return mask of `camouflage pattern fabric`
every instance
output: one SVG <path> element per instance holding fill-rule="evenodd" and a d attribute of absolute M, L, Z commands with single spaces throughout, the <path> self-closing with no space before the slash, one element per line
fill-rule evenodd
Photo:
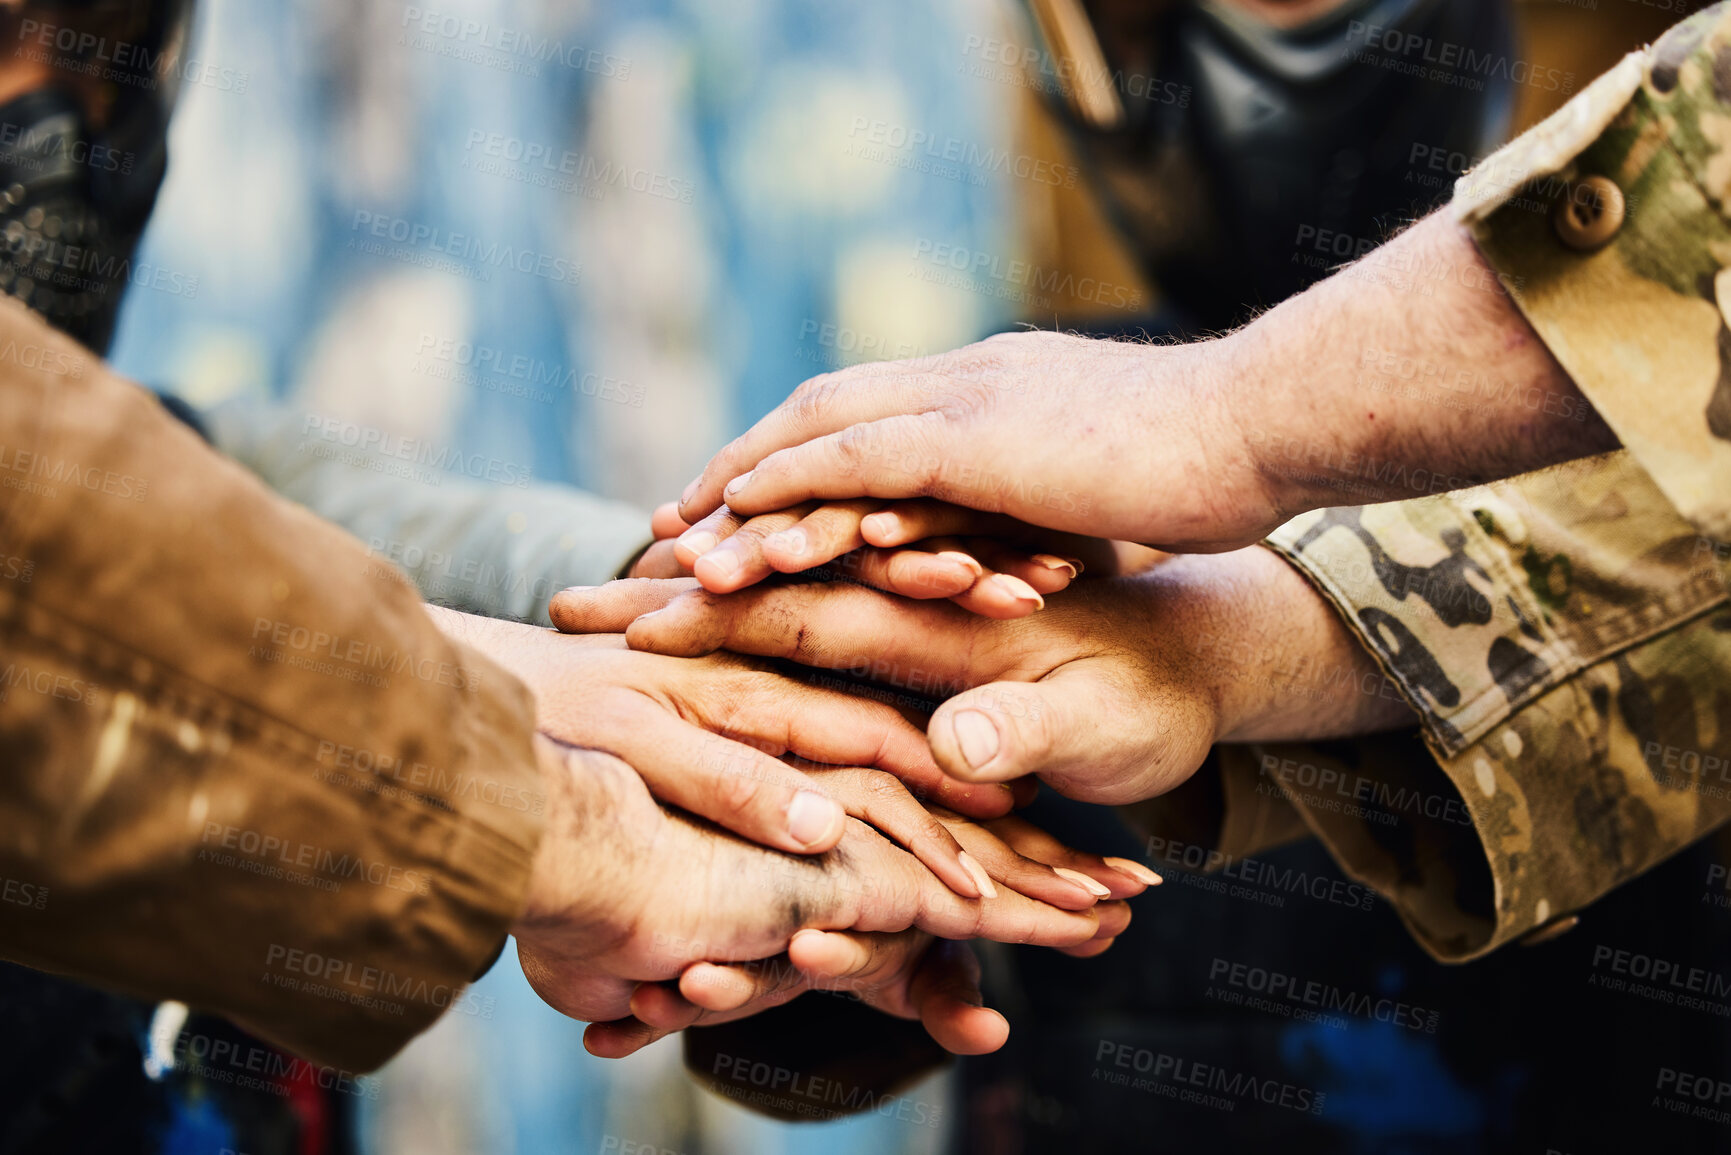
<path fill-rule="evenodd" d="M 1368 739 L 1347 749 L 1251 748 L 1257 772 L 1276 785 L 1350 872 L 1388 896 L 1421 943 L 1441 960 L 1464 961 L 1566 915 L 1707 833 L 1731 815 L 1731 608 L 1719 574 L 1723 549 L 1682 518 L 1630 452 L 1618 451 L 1498 483 L 1410 502 L 1311 512 L 1283 526 L 1269 541 L 1325 593 L 1423 718 L 1423 735 L 1436 763 L 1395 739 Z"/>
<path fill-rule="evenodd" d="M 1221 753 L 1222 799 L 1255 810 L 1254 822 L 1221 820 L 1221 854 L 1249 855 L 1258 848 L 1233 830 L 1281 828 L 1267 808 L 1277 792 L 1352 874 L 1390 899 L 1420 942 L 1439 959 L 1462 962 L 1562 919 L 1731 818 L 1731 545 L 1731 253 L 1731 4 L 1718 4 L 1677 25 L 1650 50 L 1632 54 L 1555 114 L 1462 177 L 1452 206 L 1535 329 L 1629 448 L 1477 489 L 1400 503 L 1316 511 L 1287 523 L 1268 540 L 1328 597 L 1419 714 L 1430 759 L 1399 735 L 1312 746 L 1252 746 Z M 1552 209 L 1591 175 L 1612 179 L 1626 196 L 1626 219 L 1602 249 L 1585 253 L 1564 246 L 1552 224 Z"/>
<path fill-rule="evenodd" d="M 1725 217 L 1731 186 L 1731 6 L 1718 4 L 1677 25 L 1648 52 L 1633 54 L 1548 120 L 1484 161 L 1457 184 L 1454 208 L 1547 346 L 1683 516 L 1712 538 L 1731 538 L 1731 334 L 1725 321 L 1731 297 L 1731 228 Z M 1586 254 L 1561 244 L 1544 209 L 1594 175 L 1612 180 L 1627 198 L 1627 218 L 1606 246 Z"/>

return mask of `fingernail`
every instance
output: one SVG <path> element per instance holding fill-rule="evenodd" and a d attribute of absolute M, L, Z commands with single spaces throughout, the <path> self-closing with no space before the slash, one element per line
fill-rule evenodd
<path fill-rule="evenodd" d="M 706 530 L 689 532 L 678 539 L 679 545 L 691 553 L 701 557 L 719 544 L 719 538 L 713 533 Z"/>
<path fill-rule="evenodd" d="M 1067 570 L 1070 578 L 1075 579 L 1080 573 L 1079 564 L 1055 555 L 1045 554 L 1036 554 L 1030 559 L 1045 568 L 1052 571 Z"/>
<path fill-rule="evenodd" d="M 562 592 L 568 594 L 579 594 L 586 593 L 597 587 L 580 585 L 565 588 Z"/>
<path fill-rule="evenodd" d="M 1054 873 L 1082 887 L 1096 897 L 1106 897 L 1110 895 L 1110 889 L 1092 878 L 1075 870 L 1067 868 L 1053 867 Z"/>
<path fill-rule="evenodd" d="M 772 546 L 777 551 L 802 557 L 807 551 L 808 543 L 806 531 L 798 526 L 769 535 L 764 541 L 765 546 Z"/>
<path fill-rule="evenodd" d="M 999 750 L 1000 740 L 996 725 L 985 713 L 975 710 L 965 709 L 957 712 L 952 719 L 952 727 L 963 757 L 972 768 L 979 769 L 992 760 Z"/>
<path fill-rule="evenodd" d="M 1141 882 L 1149 887 L 1163 884 L 1163 877 L 1141 863 L 1121 857 L 1106 857 L 1102 860 L 1107 866 Z"/>
<path fill-rule="evenodd" d="M 958 856 L 959 860 L 964 868 L 973 879 L 982 896 L 987 899 L 995 899 L 998 895 L 993 881 L 978 861 L 971 856 L 967 851 L 961 851 Z"/>
<path fill-rule="evenodd" d="M 701 479 L 695 479 L 686 486 L 682 493 L 680 500 L 681 507 L 689 502 L 699 485 Z"/>
<path fill-rule="evenodd" d="M 966 862 L 971 861 L 965 852 L 958 851 L 958 862 L 963 864 L 964 872 L 968 877 L 967 884 L 961 885 L 946 879 L 952 891 L 964 898 L 977 899 L 985 897 L 973 872 L 967 868 Z"/>
<path fill-rule="evenodd" d="M 894 513 L 878 512 L 866 516 L 861 522 L 861 532 L 868 540 L 872 537 L 889 538 L 896 534 L 900 527 L 900 520 Z"/>
<path fill-rule="evenodd" d="M 977 579 L 984 573 L 983 566 L 973 557 L 965 552 L 955 551 L 942 551 L 935 556 L 941 559 L 948 560 L 962 565 L 969 569 Z"/>
<path fill-rule="evenodd" d="M 844 819 L 843 809 L 833 800 L 815 791 L 803 790 L 796 793 L 787 810 L 787 830 L 794 840 L 804 846 L 813 846 L 825 841 L 841 827 Z"/>
<path fill-rule="evenodd" d="M 727 483 L 724 489 L 724 494 L 729 497 L 735 496 L 750 483 L 752 476 L 751 471 L 736 477 Z"/>
<path fill-rule="evenodd" d="M 735 549 L 722 547 L 703 554 L 696 564 L 706 565 L 712 576 L 719 579 L 731 578 L 740 568 L 742 563 Z"/>
<path fill-rule="evenodd" d="M 1007 593 L 1017 601 L 1032 605 L 1034 609 L 1043 608 L 1043 599 L 1034 589 L 1021 579 L 1009 574 L 997 574 L 989 579 L 1001 590 Z"/>

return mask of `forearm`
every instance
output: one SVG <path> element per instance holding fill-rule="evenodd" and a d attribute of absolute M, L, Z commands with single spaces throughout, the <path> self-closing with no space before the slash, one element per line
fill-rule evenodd
<path fill-rule="evenodd" d="M 1465 231 L 1445 213 L 1437 213 L 1313 288 L 1274 309 L 1221 344 L 1231 366 L 1230 401 L 1274 507 L 1289 516 L 1314 508 L 1404 499 L 1493 480 L 1616 447 L 1614 436 L 1513 304 Z"/>
<path fill-rule="evenodd" d="M 1296 568 L 1270 549 L 1253 547 L 1227 554 L 1181 556 L 1154 568 L 1144 579 L 1148 597 L 1173 619 L 1155 634 L 1182 640 L 1198 679 L 1210 687 L 1217 704 L 1217 742 L 1320 739 L 1381 731 L 1417 723 L 1417 718 L 1371 656 L 1345 626 L 1332 606 Z"/>

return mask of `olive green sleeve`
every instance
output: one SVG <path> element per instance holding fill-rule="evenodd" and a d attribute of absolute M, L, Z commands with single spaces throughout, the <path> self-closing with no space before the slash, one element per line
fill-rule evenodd
<path fill-rule="evenodd" d="M 1731 6 L 1718 4 L 1677 25 L 1648 50 L 1631 54 L 1557 113 L 1480 164 L 1458 182 L 1452 207 L 1523 313 L 1560 363 L 1679 512 L 1709 537 L 1731 538 L 1731 336 L 1725 317 L 1731 297 L 1731 228 L 1726 219 L 1726 196 L 1731 190 Z"/>
<path fill-rule="evenodd" d="M 1269 540 L 1322 591 L 1420 716 L 1425 746 L 1395 736 L 1321 748 L 1257 748 L 1257 763 L 1353 876 L 1385 893 L 1427 950 L 1450 962 L 1472 958 L 1569 914 L 1711 831 L 1731 815 L 1731 621 L 1716 548 L 1682 517 L 1628 451 L 1619 451 L 1494 484 L 1410 502 L 1308 513 L 1283 527 Z"/>

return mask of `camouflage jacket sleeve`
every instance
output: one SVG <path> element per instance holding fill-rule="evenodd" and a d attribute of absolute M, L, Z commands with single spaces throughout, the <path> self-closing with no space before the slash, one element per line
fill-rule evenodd
<path fill-rule="evenodd" d="M 1550 118 L 1491 156 L 1458 182 L 1452 207 L 1538 334 L 1673 505 L 1706 535 L 1731 539 L 1731 328 L 1731 227 L 1726 216 L 1731 187 L 1731 4 L 1719 3 L 1676 26 L 1647 51 L 1631 54 Z"/>
<path fill-rule="evenodd" d="M 1627 450 L 1485 486 L 1402 503 L 1313 511 L 1285 525 L 1268 540 L 1323 591 L 1419 714 L 1429 759 L 1407 735 L 1307 748 L 1254 750 L 1259 773 L 1281 791 L 1351 873 L 1386 894 L 1424 946 L 1445 961 L 1466 960 L 1566 916 L 1731 818 L 1731 613 L 1713 542 L 1701 536 Z"/>

